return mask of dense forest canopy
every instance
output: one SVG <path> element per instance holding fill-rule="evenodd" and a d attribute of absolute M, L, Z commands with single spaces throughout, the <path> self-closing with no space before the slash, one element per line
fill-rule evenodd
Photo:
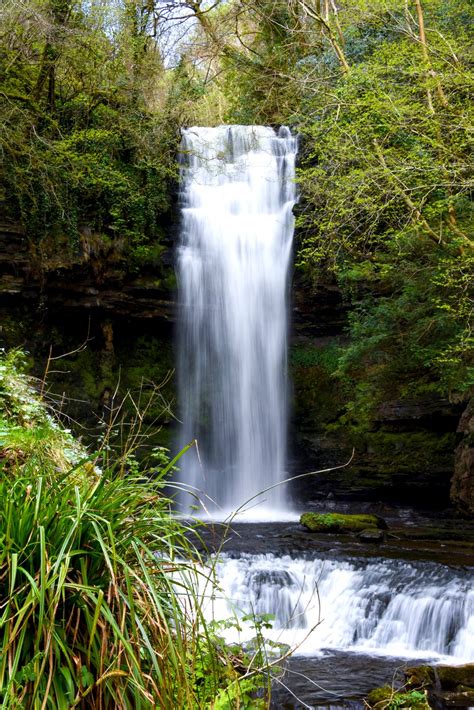
<path fill-rule="evenodd" d="M 227 122 L 289 124 L 300 136 L 300 149 L 297 263 L 312 290 L 322 281 L 337 281 L 348 304 L 351 344 L 339 352 L 331 374 L 351 392 L 345 422 L 364 427 L 381 401 L 398 396 L 417 396 L 433 392 L 457 400 L 465 398 L 472 383 L 471 367 L 472 185 L 471 153 L 472 103 L 471 4 L 466 0 L 351 0 L 341 3 L 330 0 L 235 0 L 223 2 L 124 0 L 120 2 L 80 2 L 76 0 L 7 0 L 2 6 L 1 95 L 3 177 L 1 187 L 7 219 L 22 222 L 32 253 L 43 266 L 86 251 L 127 260 L 130 268 L 159 262 L 164 225 L 176 190 L 179 126 Z"/>

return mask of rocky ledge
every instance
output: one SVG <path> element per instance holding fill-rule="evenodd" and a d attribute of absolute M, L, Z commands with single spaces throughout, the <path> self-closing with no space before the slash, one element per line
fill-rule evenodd
<path fill-rule="evenodd" d="M 45 309 L 83 311 L 98 311 L 116 316 L 128 316 L 138 319 L 158 318 L 167 320 L 174 319 L 175 305 L 170 296 L 174 281 L 171 244 L 161 250 L 155 264 L 151 261 L 139 270 L 128 263 L 118 245 L 98 248 L 91 235 L 83 235 L 73 252 L 59 241 L 57 245 L 49 244 L 43 254 L 37 245 L 32 247 L 19 225 L 0 225 L 0 305 L 20 304 L 25 302 L 33 310 L 44 311 Z"/>
<path fill-rule="evenodd" d="M 405 682 L 399 691 L 390 686 L 383 686 L 372 691 L 367 698 L 367 707 L 378 710 L 387 710 L 391 708 L 413 708 L 419 710 L 434 708 L 440 710 L 451 708 L 471 708 L 474 704 L 474 663 L 460 666 L 433 666 L 425 665 L 407 668 L 404 672 Z"/>

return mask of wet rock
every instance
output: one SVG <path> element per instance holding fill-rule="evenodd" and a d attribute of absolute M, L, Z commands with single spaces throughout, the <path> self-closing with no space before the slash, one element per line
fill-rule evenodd
<path fill-rule="evenodd" d="M 469 691 L 452 692 L 448 692 L 442 693 L 442 698 L 444 702 L 445 707 L 448 708 L 452 707 L 455 708 L 466 708 L 466 710 L 474 705 L 474 690 L 467 690 Z"/>
<path fill-rule="evenodd" d="M 289 356 L 294 398 L 292 438 L 291 445 L 296 459 L 294 469 L 315 471 L 315 475 L 293 482 L 292 494 L 303 503 L 316 497 L 316 490 L 320 495 L 332 492 L 338 500 L 378 500 L 438 507 L 449 503 L 450 482 L 454 469 L 454 451 L 459 441 L 459 435 L 456 431 L 465 404 L 448 400 L 433 393 L 422 397 L 384 401 L 375 414 L 375 427 L 357 435 L 350 428 L 342 427 L 340 418 L 347 404 L 347 393 L 335 375 L 337 351 L 347 343 L 342 329 L 330 335 L 328 331 L 310 337 L 309 330 L 304 337 L 297 329 L 292 340 Z M 306 316 L 314 322 L 314 310 L 310 310 Z M 464 469 L 470 464 L 464 453 Z M 355 449 L 350 465 L 340 466 L 350 461 L 353 449 Z"/>
<path fill-rule="evenodd" d="M 457 417 L 459 408 L 447 399 L 431 396 L 429 397 L 420 397 L 413 399 L 393 400 L 387 401 L 380 405 L 377 411 L 377 420 L 384 423 L 393 422 L 408 422 L 412 420 L 428 420 L 433 417 Z"/>
<path fill-rule="evenodd" d="M 385 537 L 383 530 L 369 528 L 364 530 L 358 535 L 359 539 L 363 542 L 374 543 L 381 543 L 384 541 Z"/>
<path fill-rule="evenodd" d="M 408 667 L 404 673 L 408 689 L 409 688 L 425 687 L 434 685 L 436 680 L 435 672 L 433 667 L 426 665 L 420 665 L 422 666 Z"/>
<path fill-rule="evenodd" d="M 347 321 L 347 305 L 344 300 L 342 292 L 335 279 L 328 280 L 320 279 L 317 287 L 303 274 L 302 270 L 295 270 L 292 287 L 292 319 L 294 331 L 298 337 L 313 340 L 321 340 L 341 333 L 346 325 Z M 318 317 L 313 317 L 316 312 Z"/>
<path fill-rule="evenodd" d="M 448 690 L 459 689 L 461 685 L 474 691 L 474 663 L 471 663 L 460 666 L 439 666 L 435 668 L 438 677 L 442 687 Z"/>
<path fill-rule="evenodd" d="M 360 514 L 356 515 L 352 514 L 332 513 L 314 513 L 308 512 L 300 516 L 300 523 L 305 527 L 312 532 L 334 533 L 343 532 L 354 532 L 361 533 L 368 530 L 387 529 L 387 525 L 383 519 L 376 515 L 366 514 Z"/>
<path fill-rule="evenodd" d="M 471 399 L 461 417 L 457 431 L 460 434 L 462 434 L 462 438 L 455 450 L 455 458 L 454 473 L 450 493 L 451 501 L 460 508 L 468 513 L 474 513 L 474 399 Z"/>
<path fill-rule="evenodd" d="M 420 666 L 407 668 L 405 675 L 407 688 L 413 690 L 427 689 L 432 707 L 454 708 L 468 708 L 474 705 L 474 663 L 458 666 Z"/>
<path fill-rule="evenodd" d="M 87 247 L 88 239 L 81 238 L 78 250 L 71 254 L 67 243 L 53 249 L 53 238 L 51 238 L 50 254 L 37 255 L 18 224 L 0 224 L 0 306 L 13 304 L 26 304 L 33 309 L 40 306 L 44 310 L 62 311 L 68 309 L 80 312 L 96 311 L 138 319 L 154 319 L 174 321 L 176 306 L 173 300 L 173 270 L 166 262 L 166 249 L 172 253 L 171 243 L 165 245 L 158 264 L 143 265 L 139 273 L 127 266 L 124 254 L 118 249 L 97 253 Z"/>

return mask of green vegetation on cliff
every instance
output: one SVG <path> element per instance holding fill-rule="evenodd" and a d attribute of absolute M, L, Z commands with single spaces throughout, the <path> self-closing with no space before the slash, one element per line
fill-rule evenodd
<path fill-rule="evenodd" d="M 466 32 L 469 9 L 467 4 L 432 0 L 416 15 L 416 2 L 408 13 L 400 3 L 383 4 L 367 14 L 360 10 L 345 32 L 348 70 L 338 78 L 327 72 L 324 83 L 330 91 L 306 97 L 302 107 L 303 159 L 299 176 L 304 202 L 299 219 L 303 242 L 299 257 L 301 264 L 315 280 L 333 274 L 350 306 L 349 322 L 350 344 L 341 354 L 338 372 L 352 379 L 356 390 L 348 409 L 352 423 L 371 417 L 382 401 L 435 394 L 463 399 L 473 384 L 471 327 L 473 266 L 470 137 L 472 111 L 469 101 L 469 44 Z"/>

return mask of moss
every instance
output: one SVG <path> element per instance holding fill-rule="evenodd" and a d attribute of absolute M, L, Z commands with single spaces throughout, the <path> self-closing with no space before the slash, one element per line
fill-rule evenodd
<path fill-rule="evenodd" d="M 474 690 L 474 663 L 470 663 L 462 666 L 440 666 L 436 668 L 439 680 L 443 689 L 450 690 Z"/>
<path fill-rule="evenodd" d="M 430 710 L 430 706 L 427 701 L 426 697 L 424 693 L 416 690 L 407 692 L 402 692 L 396 691 L 388 685 L 372 690 L 367 697 L 367 705 L 375 710 L 396 710 L 404 708 L 412 710 Z"/>
<path fill-rule="evenodd" d="M 433 431 L 423 430 L 407 432 L 395 431 L 388 431 L 382 429 L 376 432 L 369 432 L 364 435 L 364 440 L 369 456 L 390 472 L 415 474 L 419 472 L 424 474 L 433 467 L 433 463 L 436 462 L 436 468 L 442 467 L 449 471 L 452 467 L 452 459 L 455 442 L 455 432 L 441 434 Z"/>
<path fill-rule="evenodd" d="M 330 374 L 336 372 L 340 353 L 340 347 L 336 344 L 332 343 L 324 347 L 318 347 L 308 344 L 296 344 L 292 346 L 290 353 L 290 365 L 295 368 L 299 367 L 308 368 L 316 365 L 320 367 Z"/>
<path fill-rule="evenodd" d="M 373 690 L 369 693 L 366 699 L 368 704 L 371 708 L 380 707 L 385 707 L 385 703 L 390 701 L 394 695 L 394 691 L 392 687 L 387 685 L 380 687 Z"/>
<path fill-rule="evenodd" d="M 424 412 L 422 404 L 413 415 L 410 402 L 402 399 L 393 403 L 395 409 L 399 406 L 398 420 L 384 419 L 384 410 L 370 409 L 371 417 L 362 416 L 361 412 L 351 410 L 354 382 L 351 386 L 340 371 L 339 362 L 345 346 L 335 340 L 320 347 L 307 341 L 293 346 L 290 352 L 290 362 L 294 396 L 293 409 L 298 446 L 304 456 L 332 467 L 347 459 L 354 448 L 355 454 L 351 466 L 343 470 L 331 472 L 328 484 L 335 494 L 352 495 L 354 491 L 361 497 L 373 499 L 394 499 L 412 502 L 427 498 L 436 504 L 440 500 L 448 500 L 450 475 L 453 469 L 453 454 L 456 443 L 456 412 L 433 417 Z"/>
<path fill-rule="evenodd" d="M 408 688 L 419 688 L 431 686 L 435 680 L 434 671 L 431 666 L 421 665 L 421 666 L 406 668 L 405 676 Z"/>
<path fill-rule="evenodd" d="M 462 692 L 474 690 L 474 663 L 458 666 L 438 666 L 434 667 L 422 665 L 408 668 L 405 672 L 407 686 L 411 688 L 430 687 L 440 685 L 443 691 L 455 691 Z"/>
<path fill-rule="evenodd" d="M 77 469 L 82 474 L 89 473 L 88 465 L 84 463 L 85 451 L 79 443 L 73 438 L 68 430 L 63 429 L 52 415 L 48 412 L 34 387 L 34 381 L 29 379 L 22 371 L 26 365 L 23 355 L 15 350 L 7 354 L 0 352 L 0 467 L 6 473 L 20 470 L 26 475 L 34 479 L 40 474 L 56 475 Z"/>
<path fill-rule="evenodd" d="M 146 423 L 168 424 L 172 418 L 170 408 L 175 400 L 174 384 L 171 376 L 173 372 L 172 346 L 168 340 L 148 335 L 126 338 L 120 332 L 112 351 L 101 348 L 101 336 L 97 337 L 88 348 L 61 360 L 62 372 L 54 371 L 48 378 L 54 390 L 66 389 L 73 399 L 82 400 L 81 412 L 78 405 L 77 419 L 83 420 L 85 411 L 101 413 L 103 406 L 107 404 L 104 394 L 108 389 L 111 395 L 118 388 L 115 405 L 120 402 L 129 391 L 131 397 L 124 402 L 124 412 L 132 416 L 137 405 L 146 418 Z M 68 344 L 65 338 L 60 347 L 66 351 Z"/>
<path fill-rule="evenodd" d="M 305 513 L 301 515 L 300 523 L 312 532 L 361 532 L 368 529 L 385 528 L 387 527 L 384 521 L 376 515 L 362 514 L 358 515 L 333 513 L 322 514 L 312 513 Z"/>
<path fill-rule="evenodd" d="M 289 362 L 294 391 L 294 406 L 295 416 L 300 428 L 304 430 L 319 430 L 323 431 L 327 423 L 334 422 L 343 410 L 345 400 L 342 386 L 335 374 L 337 369 L 339 349 L 339 345 L 332 343 L 324 347 L 315 347 L 314 345 L 302 344 L 293 345 L 290 351 Z"/>

